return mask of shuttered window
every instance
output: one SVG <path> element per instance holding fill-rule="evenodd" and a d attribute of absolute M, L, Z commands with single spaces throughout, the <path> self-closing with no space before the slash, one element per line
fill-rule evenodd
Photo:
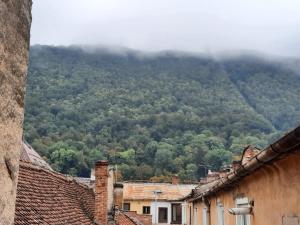
<path fill-rule="evenodd" d="M 222 204 L 218 204 L 217 209 L 217 217 L 218 225 L 224 225 L 224 208 Z"/>

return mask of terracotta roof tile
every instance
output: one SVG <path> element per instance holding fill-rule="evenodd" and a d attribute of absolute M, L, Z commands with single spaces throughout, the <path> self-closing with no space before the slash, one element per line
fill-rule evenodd
<path fill-rule="evenodd" d="M 22 161 L 29 162 L 33 164 L 41 167 L 47 169 L 52 170 L 52 169 L 48 163 L 25 141 L 23 141 L 21 151 L 20 160 Z"/>
<path fill-rule="evenodd" d="M 94 224 L 93 220 L 94 214 L 94 195 L 93 190 L 81 184 L 78 184 L 74 179 L 58 173 L 21 161 L 20 164 L 19 177 L 17 189 L 17 194 L 15 220 L 15 225 L 33 225 L 37 224 L 54 225 L 70 224 L 75 225 L 90 225 Z"/>

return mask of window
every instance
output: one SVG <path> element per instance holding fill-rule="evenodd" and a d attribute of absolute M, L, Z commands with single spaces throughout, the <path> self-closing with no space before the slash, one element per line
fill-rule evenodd
<path fill-rule="evenodd" d="M 250 220 L 250 215 L 237 215 L 236 218 L 236 224 L 239 225 L 251 225 Z M 248 198 L 240 198 L 236 199 L 236 204 L 237 208 L 246 207 L 250 206 L 249 205 Z"/>
<path fill-rule="evenodd" d="M 208 209 L 204 208 L 202 210 L 202 221 L 203 225 L 208 225 L 207 222 L 207 210 Z"/>
<path fill-rule="evenodd" d="M 172 216 L 172 221 L 170 221 L 174 224 L 181 224 L 182 222 L 182 208 L 181 204 L 172 204 L 171 206 L 172 212 L 171 210 Z"/>
<path fill-rule="evenodd" d="M 159 207 L 158 213 L 159 212 L 158 218 L 158 222 L 161 223 L 167 223 L 168 221 L 168 208 L 164 207 Z"/>
<path fill-rule="evenodd" d="M 123 206 L 123 210 L 128 211 L 130 211 L 130 203 L 124 203 Z"/>
<path fill-rule="evenodd" d="M 224 225 L 224 208 L 222 204 L 218 204 L 217 207 L 217 217 L 218 225 Z"/>
<path fill-rule="evenodd" d="M 150 206 L 143 206 L 143 214 L 150 214 Z"/>
<path fill-rule="evenodd" d="M 197 210 L 198 212 L 197 208 L 194 208 L 194 223 L 192 224 L 197 225 L 198 225 L 198 215 Z"/>

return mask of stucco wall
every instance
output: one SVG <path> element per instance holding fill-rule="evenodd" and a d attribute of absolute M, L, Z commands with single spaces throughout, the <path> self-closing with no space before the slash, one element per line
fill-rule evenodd
<path fill-rule="evenodd" d="M 293 217 L 298 216 L 300 220 L 300 152 L 296 153 L 292 154 L 285 158 L 278 161 L 271 165 L 268 165 L 253 173 L 237 184 L 237 186 L 225 192 L 221 192 L 217 193 L 217 196 L 210 198 L 211 206 L 211 225 L 217 225 L 217 204 L 218 202 L 222 203 L 225 209 L 225 225 L 236 225 L 236 217 L 228 213 L 228 209 L 234 207 L 236 198 L 243 197 L 247 197 L 250 201 L 254 200 L 253 214 L 251 217 L 251 225 L 282 225 L 283 217 Z M 200 224 L 202 224 L 202 211 L 198 209 L 198 216 Z M 197 202 L 193 207 L 203 208 L 204 204 Z"/>
<path fill-rule="evenodd" d="M 0 141 L 0 225 L 8 225 L 13 223 L 15 203 L 19 156 L 21 147 L 22 127 L 23 123 L 24 105 L 25 83 L 27 70 L 29 43 L 29 34 L 31 22 L 31 0 L 0 0 Z"/>
<path fill-rule="evenodd" d="M 151 202 L 153 201 L 144 200 L 130 201 L 128 201 L 124 200 L 124 203 L 130 203 L 130 211 L 134 211 L 138 213 L 136 214 L 143 214 L 143 206 L 151 206 Z"/>
<path fill-rule="evenodd" d="M 161 202 L 157 201 L 159 202 L 152 202 L 151 205 L 152 222 L 153 224 L 157 224 L 158 223 L 158 219 L 159 215 L 158 211 L 160 207 L 163 207 L 168 209 L 168 216 L 167 218 L 168 222 L 166 223 L 170 224 L 171 222 L 171 203 L 169 202 Z"/>

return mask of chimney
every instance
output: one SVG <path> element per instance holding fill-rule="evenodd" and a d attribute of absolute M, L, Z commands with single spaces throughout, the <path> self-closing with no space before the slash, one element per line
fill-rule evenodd
<path fill-rule="evenodd" d="M 249 146 L 245 148 L 243 154 L 241 162 L 242 160 L 242 165 L 246 163 L 257 154 L 261 151 L 260 150 L 254 147 L 250 146 Z"/>
<path fill-rule="evenodd" d="M 123 207 L 123 184 L 121 183 L 115 183 L 114 186 L 114 204 L 117 208 L 122 209 Z"/>
<path fill-rule="evenodd" d="M 95 164 L 95 222 L 100 225 L 107 225 L 108 223 L 108 162 L 106 161 L 97 161 Z"/>
<path fill-rule="evenodd" d="M 172 184 L 174 185 L 178 185 L 179 183 L 179 179 L 178 175 L 173 175 L 172 178 Z"/>
<path fill-rule="evenodd" d="M 235 171 L 240 168 L 241 165 L 239 164 L 241 164 L 240 161 L 233 161 L 232 164 L 232 170 Z"/>

